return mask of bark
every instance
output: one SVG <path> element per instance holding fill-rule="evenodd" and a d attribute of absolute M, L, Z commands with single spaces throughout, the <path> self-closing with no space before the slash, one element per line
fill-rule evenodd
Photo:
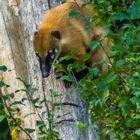
<path fill-rule="evenodd" d="M 48 8 L 48 4 L 46 0 L 29 0 L 27 1 L 21 0 L 16 1 L 12 0 L 1 0 L 0 3 L 0 65 L 4 65 L 8 67 L 8 71 L 0 74 L 0 78 L 7 84 L 11 86 L 9 87 L 2 88 L 2 94 L 5 95 L 13 92 L 16 96 L 10 100 L 6 100 L 5 104 L 5 108 L 8 116 L 10 115 L 9 110 L 7 110 L 7 106 L 11 106 L 13 102 L 22 100 L 25 96 L 26 99 L 28 95 L 24 92 L 14 93 L 17 89 L 24 89 L 23 85 L 20 81 L 16 80 L 16 77 L 20 77 L 31 84 L 38 89 L 33 97 L 34 99 L 38 97 L 41 101 L 45 98 L 50 101 L 54 103 L 60 103 L 63 105 L 60 109 L 53 112 L 55 117 L 54 121 L 58 127 L 59 134 L 62 140 L 95 140 L 99 139 L 90 124 L 90 121 L 87 109 L 88 106 L 86 102 L 80 98 L 80 90 L 75 90 L 75 86 L 69 89 L 67 89 L 63 86 L 63 82 L 55 79 L 55 76 L 53 70 L 49 77 L 45 79 L 42 79 L 41 73 L 39 68 L 39 64 L 35 56 L 32 46 L 32 41 L 33 35 L 42 16 Z M 44 111 L 52 111 L 52 103 L 44 104 L 44 107 L 36 110 L 30 100 L 25 100 L 23 105 L 17 105 L 21 110 L 17 113 L 12 113 L 13 118 L 20 118 L 21 124 L 17 127 L 10 125 L 12 120 L 11 115 L 9 118 L 9 122 L 11 130 L 15 129 L 20 131 L 17 136 L 16 140 L 26 140 L 30 139 L 37 140 L 39 139 L 39 132 L 35 121 L 43 119 L 46 123 L 46 126 L 49 127 L 49 123 L 46 119 L 47 117 L 42 115 Z M 54 89 L 58 92 L 59 96 L 53 100 L 50 96 L 50 89 Z M 86 124 L 86 128 L 82 131 L 74 126 L 82 122 Z M 31 128 L 36 130 L 30 134 L 31 138 L 24 131 L 25 128 Z M 58 0 L 51 2 L 51 6 L 59 4 Z M 61 117 L 57 118 L 58 114 Z M 23 130 L 20 129 L 23 128 Z"/>

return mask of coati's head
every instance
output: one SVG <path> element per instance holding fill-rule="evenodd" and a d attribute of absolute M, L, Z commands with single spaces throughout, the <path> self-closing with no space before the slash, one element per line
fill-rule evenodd
<path fill-rule="evenodd" d="M 61 35 L 59 31 L 58 30 L 50 31 L 46 29 L 40 29 L 36 32 L 35 33 L 33 43 L 35 52 L 39 60 L 41 72 L 42 72 L 42 76 L 44 77 L 48 77 L 50 72 L 53 61 L 58 57 L 60 51 L 59 44 L 61 37 Z"/>

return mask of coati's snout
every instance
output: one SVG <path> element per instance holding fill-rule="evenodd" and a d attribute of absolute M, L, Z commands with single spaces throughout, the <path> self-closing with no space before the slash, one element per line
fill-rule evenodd
<path fill-rule="evenodd" d="M 41 68 L 42 75 L 44 78 L 49 76 L 51 68 L 51 60 L 48 56 L 46 57 L 40 57 L 40 70 Z"/>
<path fill-rule="evenodd" d="M 55 48 L 53 49 L 48 51 L 48 55 L 46 56 L 40 56 L 37 52 L 36 54 L 39 60 L 40 68 L 40 69 L 42 73 L 42 75 L 44 78 L 49 76 L 50 74 L 51 68 L 54 61 L 58 52 L 59 51 Z"/>

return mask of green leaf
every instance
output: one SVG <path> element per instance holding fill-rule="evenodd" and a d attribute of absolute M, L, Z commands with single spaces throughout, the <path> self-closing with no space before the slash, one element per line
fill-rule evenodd
<path fill-rule="evenodd" d="M 85 19 L 86 25 L 89 29 L 90 24 L 91 26 L 92 21 L 92 17 L 91 16 L 87 16 L 86 14 Z"/>
<path fill-rule="evenodd" d="M 76 72 L 80 72 L 80 71 L 84 70 L 85 66 L 84 68 L 84 65 L 80 64 L 82 63 L 77 62 L 75 64 L 74 62 L 74 67 L 76 70 Z"/>
<path fill-rule="evenodd" d="M 71 59 L 75 59 L 75 57 L 74 56 L 66 55 L 68 56 L 64 56 L 59 58 L 59 62 L 61 62 L 66 61 Z"/>
<path fill-rule="evenodd" d="M 98 88 L 103 91 L 107 89 L 107 85 L 103 82 L 99 82 L 97 85 Z"/>
<path fill-rule="evenodd" d="M 19 77 L 15 78 L 24 84 L 22 85 L 24 85 L 27 89 L 31 87 L 31 84 L 28 83 Z"/>
<path fill-rule="evenodd" d="M 140 136 L 140 128 L 136 130 L 135 133 L 136 135 Z"/>
<path fill-rule="evenodd" d="M 133 118 L 136 119 L 140 119 L 140 115 L 138 114 Z"/>
<path fill-rule="evenodd" d="M 36 109 L 37 108 L 42 109 L 43 107 L 44 106 L 40 106 L 34 105 Z"/>
<path fill-rule="evenodd" d="M 15 97 L 14 93 L 7 94 L 9 97 L 13 99 Z"/>
<path fill-rule="evenodd" d="M 53 130 L 49 131 L 46 132 L 45 140 L 62 140 L 60 139 L 59 138 L 59 133 L 57 131 Z M 44 140 L 44 139 L 43 138 L 43 140 Z"/>
<path fill-rule="evenodd" d="M 84 62 L 90 59 L 91 55 L 92 54 L 86 53 L 84 55 Z"/>
<path fill-rule="evenodd" d="M 107 89 L 102 92 L 102 96 L 103 98 L 107 98 L 108 97 L 110 93 L 108 88 L 105 88 Z"/>
<path fill-rule="evenodd" d="M 124 64 L 126 62 L 122 59 L 118 60 L 116 63 L 116 67 L 118 67 L 118 68 Z"/>
<path fill-rule="evenodd" d="M 35 129 L 27 128 L 25 128 L 25 132 L 26 131 L 29 133 L 31 133 L 35 131 Z"/>
<path fill-rule="evenodd" d="M 44 122 L 45 121 L 41 121 L 37 120 L 36 122 L 37 126 L 40 126 L 45 125 Z"/>
<path fill-rule="evenodd" d="M 7 67 L 5 66 L 0 66 L 0 71 L 5 71 L 3 72 L 7 71 Z"/>
<path fill-rule="evenodd" d="M 112 72 L 107 76 L 106 81 L 108 84 L 109 84 L 115 80 L 117 79 L 117 75 L 113 72 Z"/>
<path fill-rule="evenodd" d="M 134 71 L 133 76 L 139 78 L 140 74 L 140 72 L 135 72 Z"/>
<path fill-rule="evenodd" d="M 98 41 L 91 41 L 89 47 L 93 50 L 97 48 L 100 48 L 101 46 L 100 42 Z"/>
<path fill-rule="evenodd" d="M 73 77 L 71 76 L 66 75 L 64 76 L 63 76 L 59 79 L 62 80 L 66 80 L 70 82 L 74 81 Z"/>
<path fill-rule="evenodd" d="M 127 41 L 128 44 L 131 45 L 133 41 L 133 36 L 131 32 L 125 32 L 123 38 L 126 42 Z"/>
<path fill-rule="evenodd" d="M 14 101 L 11 105 L 11 106 L 14 105 L 25 105 L 21 102 L 23 101 Z"/>
<path fill-rule="evenodd" d="M 83 131 L 86 127 L 86 124 L 81 122 L 77 125 L 74 126 L 79 129 L 81 130 L 79 131 Z"/>
<path fill-rule="evenodd" d="M 51 97 L 57 97 L 59 95 L 57 91 L 54 89 L 50 89 L 49 92 L 50 90 Z"/>
<path fill-rule="evenodd" d="M 89 73 L 94 76 L 97 76 L 99 72 L 99 69 L 95 67 L 96 68 L 89 68 Z"/>
<path fill-rule="evenodd" d="M 121 12 L 116 12 L 115 14 L 114 12 L 113 19 L 114 20 L 120 20 L 121 21 L 125 19 L 128 19 L 128 17 L 125 13 Z"/>
<path fill-rule="evenodd" d="M 35 98 L 37 99 L 31 99 L 32 103 L 35 104 L 39 101 L 39 98 Z"/>
<path fill-rule="evenodd" d="M 7 117 L 5 115 L 0 115 L 0 122 L 1 122 Z"/>
<path fill-rule="evenodd" d="M 25 89 L 18 89 L 14 91 L 16 92 L 15 93 L 25 92 L 26 94 L 27 90 Z"/>
<path fill-rule="evenodd" d="M 3 95 L 1 96 L 4 101 L 5 99 L 5 101 L 9 99 L 9 96 L 7 95 Z"/>
<path fill-rule="evenodd" d="M 36 88 L 31 88 L 31 93 L 33 94 L 37 91 L 39 90 Z"/>
<path fill-rule="evenodd" d="M 139 19 L 140 17 L 140 2 L 133 2 L 131 6 L 130 6 L 128 10 L 128 14 L 132 20 Z"/>
<path fill-rule="evenodd" d="M 119 102 L 119 107 L 125 107 L 127 103 L 127 99 L 126 98 L 122 98 Z"/>
<path fill-rule="evenodd" d="M 128 94 L 130 91 L 130 87 L 128 83 L 127 83 L 125 84 L 124 85 L 125 90 Z"/>
<path fill-rule="evenodd" d="M 136 97 L 132 97 L 130 100 L 133 104 L 140 103 L 140 98 Z"/>
<path fill-rule="evenodd" d="M 4 86 L 8 87 L 10 86 L 4 83 L 4 82 L 0 80 L 0 88 L 4 87 Z"/>
<path fill-rule="evenodd" d="M 42 101 L 39 103 L 43 104 L 41 103 L 46 103 L 50 102 L 46 99 L 42 99 L 44 100 L 40 100 Z"/>
<path fill-rule="evenodd" d="M 29 99 L 27 98 L 22 98 L 22 102 L 27 101 Z"/>
<path fill-rule="evenodd" d="M 101 4 L 105 2 L 105 0 L 97 0 L 98 4 Z"/>
<path fill-rule="evenodd" d="M 79 12 L 72 10 L 69 12 L 69 16 L 74 18 L 82 16 L 81 15 Z"/>
<path fill-rule="evenodd" d="M 101 25 L 103 27 L 108 27 L 112 26 L 112 24 L 108 22 L 102 22 Z M 106 35 L 112 32 L 110 31 L 105 31 L 107 32 Z"/>
<path fill-rule="evenodd" d="M 74 66 L 72 65 L 74 64 L 68 64 L 67 69 L 68 72 L 71 72 Z"/>
<path fill-rule="evenodd" d="M 140 96 L 140 91 L 135 91 L 133 94 L 136 96 Z"/>

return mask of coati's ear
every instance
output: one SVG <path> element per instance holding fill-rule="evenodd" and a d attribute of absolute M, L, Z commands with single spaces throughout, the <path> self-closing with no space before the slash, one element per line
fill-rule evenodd
<path fill-rule="evenodd" d="M 61 39 L 61 35 L 59 31 L 55 30 L 57 31 L 52 31 L 51 34 L 53 36 L 57 39 Z"/>

